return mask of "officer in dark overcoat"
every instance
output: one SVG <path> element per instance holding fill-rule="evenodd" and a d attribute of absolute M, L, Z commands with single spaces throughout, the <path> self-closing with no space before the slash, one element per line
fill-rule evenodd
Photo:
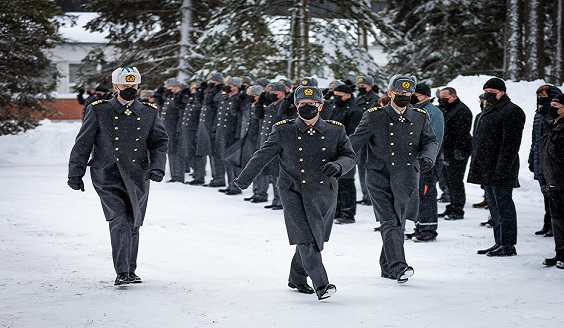
<path fill-rule="evenodd" d="M 197 135 L 200 113 L 204 96 L 205 82 L 201 83 L 193 82 L 190 87 L 190 95 L 187 96 L 186 106 L 181 119 L 180 142 L 178 147 L 182 148 L 178 151 L 185 156 L 190 166 L 193 170 L 193 181 L 186 182 L 190 185 L 203 185 L 205 176 L 206 156 L 202 156 L 196 153 L 197 143 Z"/>
<path fill-rule="evenodd" d="M 101 100 L 90 105 L 70 155 L 69 166 L 68 183 L 71 188 L 84 191 L 83 177 L 87 166 L 91 167 L 90 172 L 93 185 L 100 198 L 106 219 L 109 223 L 112 248 L 112 256 L 117 277 L 115 281 L 116 285 L 142 282 L 135 273 L 139 238 L 139 227 L 143 224 L 149 193 L 149 179 L 160 183 L 164 175 L 168 138 L 164 127 L 160 119 L 157 107 L 149 103 L 140 103 L 135 99 L 141 76 L 135 67 L 131 68 L 125 67 L 116 69 L 112 74 L 112 83 L 117 95 L 109 101 Z"/>
<path fill-rule="evenodd" d="M 410 99 L 416 85 L 415 77 L 394 75 L 388 84 L 388 96 L 392 99 L 389 104 L 381 108 L 375 107 L 366 111 L 359 125 L 350 139 L 354 149 L 358 152 L 367 144 L 366 184 L 373 206 L 376 219 L 381 222 L 381 234 L 383 242 L 380 263 L 383 277 L 405 282 L 414 273 L 413 268 L 407 265 L 404 252 L 404 227 L 407 219 L 416 220 L 418 215 L 419 195 L 419 173 L 428 171 L 432 168 L 438 152 L 438 142 L 425 111 L 411 106 Z"/>
<path fill-rule="evenodd" d="M 264 167 L 276 156 L 279 160 L 280 170 L 278 184 L 282 201 L 287 232 L 290 244 L 297 245 L 295 254 L 292 260 L 288 285 L 305 294 L 315 292 L 307 283 L 307 276 L 311 279 L 319 299 L 327 298 L 336 291 L 336 287 L 329 282 L 321 257 L 325 242 L 329 240 L 337 199 L 337 177 L 347 173 L 355 164 L 356 158 L 344 128 L 340 122 L 320 120 L 319 113 L 323 105 L 323 97 L 320 89 L 313 86 L 300 86 L 295 91 L 295 101 L 299 116 L 296 120 L 282 120 L 275 125 L 267 140 L 256 153 L 235 181 L 242 189 L 247 188 Z"/>
<path fill-rule="evenodd" d="M 186 106 L 185 92 L 182 89 L 180 81 L 175 78 L 168 78 L 165 83 L 166 88 L 171 94 L 164 102 L 161 114 L 161 119 L 165 127 L 168 137 L 169 135 L 168 151 L 169 165 L 171 177 L 171 180 L 166 182 L 185 182 L 186 162 L 185 154 L 180 151 L 179 143 L 183 141 L 178 137 L 180 136 L 183 113 Z"/>

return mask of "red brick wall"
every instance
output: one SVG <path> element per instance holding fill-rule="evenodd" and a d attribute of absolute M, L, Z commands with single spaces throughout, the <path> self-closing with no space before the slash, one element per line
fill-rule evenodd
<path fill-rule="evenodd" d="M 80 105 L 76 99 L 56 99 L 53 105 L 54 109 L 59 113 L 49 118 L 52 120 L 76 120 L 76 119 L 80 120 L 82 117 L 82 111 L 83 105 Z"/>

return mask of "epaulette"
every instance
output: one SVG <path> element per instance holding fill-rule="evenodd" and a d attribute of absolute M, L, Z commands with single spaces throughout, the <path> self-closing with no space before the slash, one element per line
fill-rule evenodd
<path fill-rule="evenodd" d="M 419 108 L 413 108 L 413 110 L 414 110 L 421 113 L 426 114 L 428 113 L 424 110 Z"/>
<path fill-rule="evenodd" d="M 373 107 L 367 110 L 370 114 L 371 113 L 373 112 L 381 109 L 381 107 Z"/>
<path fill-rule="evenodd" d="M 281 125 L 294 122 L 296 120 L 292 119 L 284 119 L 286 120 L 282 120 L 274 124 L 278 126 Z"/>
<path fill-rule="evenodd" d="M 141 103 L 147 106 L 151 107 L 158 110 L 158 106 L 152 103 L 148 102 L 143 102 Z"/>
<path fill-rule="evenodd" d="M 344 126 L 342 123 L 334 120 L 327 120 L 327 122 L 338 126 Z"/>
<path fill-rule="evenodd" d="M 99 104 L 108 102 L 108 100 L 101 99 L 103 100 L 98 100 L 91 103 L 92 106 L 95 106 Z"/>

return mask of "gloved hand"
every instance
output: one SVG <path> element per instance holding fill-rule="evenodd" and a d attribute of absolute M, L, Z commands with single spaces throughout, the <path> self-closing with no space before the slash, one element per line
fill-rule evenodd
<path fill-rule="evenodd" d="M 78 94 L 83 95 L 85 93 L 85 89 L 83 88 L 79 88 L 78 90 Z"/>
<path fill-rule="evenodd" d="M 240 182 L 238 178 L 235 178 L 233 181 L 233 182 L 239 189 L 244 190 L 248 188 L 249 186 L 250 185 L 245 185 L 241 182 Z"/>
<path fill-rule="evenodd" d="M 418 159 L 420 166 L 420 171 L 421 173 L 425 173 L 429 171 L 433 168 L 434 164 L 432 160 L 426 157 L 420 157 Z"/>
<path fill-rule="evenodd" d="M 81 177 L 70 177 L 68 180 L 67 184 L 74 190 L 81 190 L 83 193 L 85 190 L 83 181 Z"/>
<path fill-rule="evenodd" d="M 160 170 L 156 169 L 153 169 L 148 172 L 146 176 L 146 180 L 151 180 L 155 182 L 160 182 L 163 180 L 164 174 L 165 173 Z"/>
<path fill-rule="evenodd" d="M 330 162 L 322 166 L 322 172 L 325 176 L 332 177 L 333 177 L 341 173 L 342 168 L 341 167 L 338 163 L 334 162 Z"/>

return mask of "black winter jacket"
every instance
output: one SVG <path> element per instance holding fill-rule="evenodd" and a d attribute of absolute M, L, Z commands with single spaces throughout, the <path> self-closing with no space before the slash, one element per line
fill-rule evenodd
<path fill-rule="evenodd" d="M 549 132 L 542 137 L 540 144 L 540 162 L 542 169 L 542 173 L 546 182 L 548 190 L 564 190 L 564 119 L 560 119 L 555 123 L 547 123 Z"/>
<path fill-rule="evenodd" d="M 471 155 L 472 149 L 472 137 L 470 133 L 472 125 L 472 113 L 468 107 L 457 98 L 452 104 L 452 108 L 444 110 L 445 122 L 445 132 L 442 146 L 444 156 L 446 161 L 457 160 L 465 160 Z"/>

